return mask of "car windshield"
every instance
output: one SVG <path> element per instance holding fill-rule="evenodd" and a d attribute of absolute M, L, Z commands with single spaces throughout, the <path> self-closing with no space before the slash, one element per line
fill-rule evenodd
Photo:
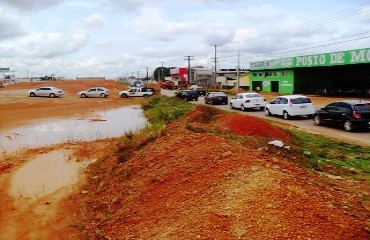
<path fill-rule="evenodd" d="M 292 104 L 300 104 L 307 103 L 311 103 L 311 100 L 308 98 L 300 97 L 302 98 L 292 98 L 291 101 Z"/>
<path fill-rule="evenodd" d="M 370 112 L 370 103 L 368 104 L 358 104 L 354 105 L 355 110 L 358 112 Z"/>
<path fill-rule="evenodd" d="M 248 94 L 244 96 L 247 98 L 254 98 L 261 97 L 261 95 L 257 94 Z"/>

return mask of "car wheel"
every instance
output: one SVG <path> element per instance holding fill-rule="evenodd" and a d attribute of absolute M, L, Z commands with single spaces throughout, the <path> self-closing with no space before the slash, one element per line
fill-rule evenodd
<path fill-rule="evenodd" d="M 353 124 L 350 120 L 346 120 L 344 124 L 344 130 L 350 132 L 354 130 L 354 128 Z"/>
<path fill-rule="evenodd" d="M 271 116 L 272 115 L 269 109 L 267 108 L 265 108 L 265 112 L 266 116 Z"/>
<path fill-rule="evenodd" d="M 263 107 L 260 107 L 259 110 L 262 111 L 266 108 Z"/>
<path fill-rule="evenodd" d="M 81 94 L 80 97 L 82 98 L 86 98 L 88 96 L 85 94 Z"/>
<path fill-rule="evenodd" d="M 234 109 L 234 107 L 232 103 L 229 104 L 230 108 L 230 109 Z"/>
<path fill-rule="evenodd" d="M 31 97 L 35 97 L 36 96 L 35 93 L 32 92 L 28 95 Z"/>
<path fill-rule="evenodd" d="M 127 94 L 123 93 L 122 95 L 121 93 L 121 98 L 127 98 L 129 96 Z"/>
<path fill-rule="evenodd" d="M 287 111 L 284 111 L 283 113 L 283 117 L 285 120 L 289 120 L 290 118 L 290 116 Z"/>
<path fill-rule="evenodd" d="M 52 92 L 50 95 L 50 98 L 54 98 L 55 96 L 54 92 L 53 94 Z"/>
<path fill-rule="evenodd" d="M 241 106 L 241 110 L 244 111 L 246 111 L 246 109 L 243 104 Z"/>
<path fill-rule="evenodd" d="M 195 98 L 195 101 L 198 101 L 198 98 Z"/>
<path fill-rule="evenodd" d="M 189 101 L 188 97 L 185 97 L 184 99 L 185 101 Z"/>
<path fill-rule="evenodd" d="M 317 126 L 321 125 L 322 123 L 322 121 L 320 117 L 321 116 L 315 115 L 313 119 L 314 124 Z"/>
<path fill-rule="evenodd" d="M 100 96 L 103 98 L 107 97 L 106 96 L 106 94 L 102 93 Z"/>

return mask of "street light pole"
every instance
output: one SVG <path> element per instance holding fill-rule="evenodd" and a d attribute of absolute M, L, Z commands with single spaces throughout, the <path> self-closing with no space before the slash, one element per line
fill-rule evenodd
<path fill-rule="evenodd" d="M 220 45 L 215 44 L 211 46 L 214 46 L 215 49 L 214 54 L 214 84 L 216 84 L 217 76 L 217 46 L 221 46 L 222 45 Z"/>

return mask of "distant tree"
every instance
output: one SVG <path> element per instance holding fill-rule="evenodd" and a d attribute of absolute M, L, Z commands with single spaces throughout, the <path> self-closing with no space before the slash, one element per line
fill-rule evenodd
<path fill-rule="evenodd" d="M 165 67 L 161 68 L 163 67 L 157 67 L 154 72 L 153 75 L 156 81 L 157 80 L 159 79 L 161 81 L 162 79 L 163 81 L 165 77 L 167 77 L 171 76 L 170 72 L 170 68 Z M 162 72 L 163 72 L 163 76 L 162 77 Z M 163 71 L 162 70 L 163 68 Z"/>

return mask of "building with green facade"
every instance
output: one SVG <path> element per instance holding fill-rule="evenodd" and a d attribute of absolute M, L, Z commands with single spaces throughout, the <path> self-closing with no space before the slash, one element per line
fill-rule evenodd
<path fill-rule="evenodd" d="M 358 88 L 363 90 L 370 89 L 370 48 L 361 49 L 338 52 L 309 55 L 270 60 L 250 62 L 250 74 L 251 89 L 258 87 L 265 92 L 276 92 L 284 94 L 301 93 L 313 93 L 317 90 L 323 88 L 333 89 L 338 88 Z"/>

